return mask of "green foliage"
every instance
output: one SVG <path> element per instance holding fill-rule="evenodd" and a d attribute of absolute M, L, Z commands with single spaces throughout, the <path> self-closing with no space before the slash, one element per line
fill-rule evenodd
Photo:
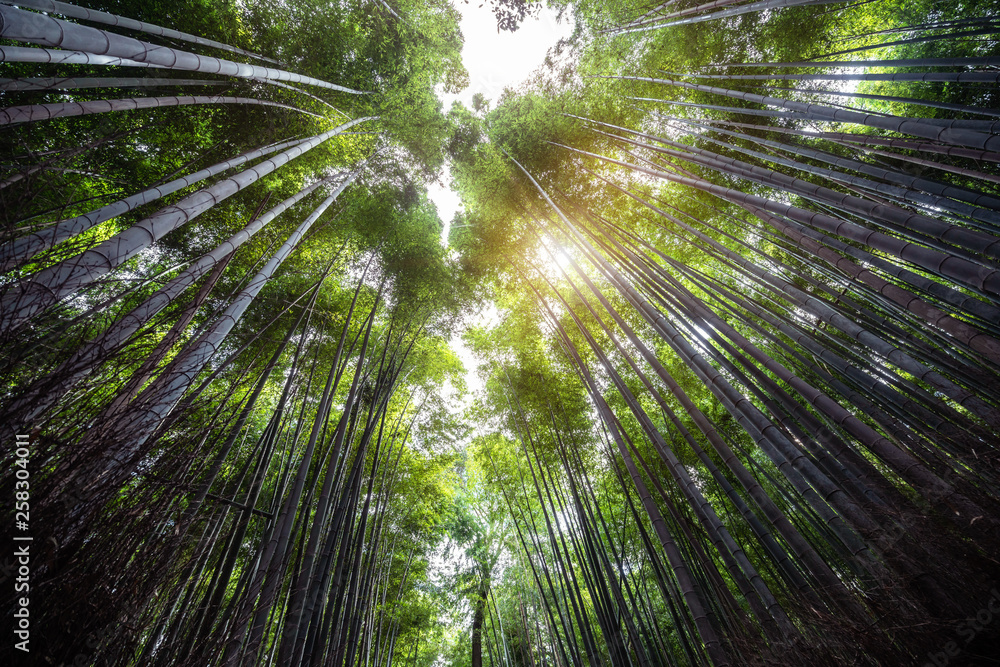
<path fill-rule="evenodd" d="M 564 665 L 566 645 L 596 662 L 618 664 L 645 640 L 679 664 L 703 661 L 691 597 L 701 594 L 732 648 L 770 660 L 770 650 L 799 650 L 765 624 L 745 588 L 763 583 L 802 629 L 844 613 L 838 603 L 802 594 L 784 570 L 817 577 L 791 547 L 782 563 L 789 533 L 762 547 L 777 514 L 819 554 L 875 625 L 887 609 L 918 608 L 917 598 L 893 598 L 867 586 L 898 568 L 924 576 L 888 548 L 869 562 L 851 557 L 832 523 L 851 524 L 850 506 L 815 480 L 872 476 L 872 493 L 852 498 L 886 525 L 905 518 L 918 491 L 857 434 L 860 424 L 930 469 L 970 472 L 962 484 L 987 489 L 991 476 L 973 477 L 986 431 L 944 417 L 968 409 L 921 377 L 891 367 L 904 354 L 933 359 L 945 338 L 877 299 L 854 308 L 861 291 L 730 200 L 592 157 L 584 151 L 829 213 L 832 207 L 749 177 L 629 144 L 622 138 L 676 141 L 668 150 L 706 149 L 783 174 L 792 168 L 738 151 L 762 146 L 662 118 L 669 101 L 720 104 L 716 94 L 615 77 L 758 71 L 740 63 L 805 59 L 897 38 L 871 34 L 885 27 L 995 13 L 997 2 L 882 2 L 795 7 L 626 35 L 601 32 L 642 15 L 645 2 L 549 2 L 576 17 L 575 35 L 552 50 L 541 73 L 491 104 L 480 96 L 445 111 L 435 91 L 458 92 L 468 84 L 456 7 L 444 0 L 236 2 L 199 0 L 181 11 L 172 3 L 111 1 L 101 7 L 276 56 L 285 68 L 363 91 L 358 95 L 320 89 L 316 98 L 258 82 L 226 81 L 226 94 L 253 96 L 307 110 L 207 106 L 85 116 L 25 125 L 0 137 L 0 161 L 16 179 L 0 188 L 3 242 L 263 144 L 318 134 L 356 116 L 374 117 L 213 207 L 39 316 L 9 341 L 2 397 L 17 398 L 183 270 L 270 207 L 321 177 L 359 173 L 260 294 L 144 447 L 124 480 L 95 508 L 92 532 L 74 544 L 81 580 L 98 581 L 106 548 L 119 571 L 99 593 L 140 617 L 120 655 L 160 653 L 161 635 L 189 643 L 213 629 L 231 629 L 275 524 L 296 481 L 302 490 L 279 560 L 283 569 L 306 561 L 313 525 L 329 546 L 364 559 L 345 589 L 371 583 L 362 618 L 380 619 L 371 645 L 394 641 L 395 661 L 409 665 L 472 664 L 469 626 L 476 623 L 503 664 Z M 201 280 L 66 389 L 37 428 L 49 497 L 61 494 L 60 475 L 94 452 L 71 449 L 117 417 L 106 412 L 191 304 Z M 235 251 L 218 282 L 140 383 L 155 388 L 326 193 L 320 188 Z M 0 278 L 5 288 L 95 245 L 204 186 L 200 183 L 85 231 Z M 889 358 L 811 313 L 787 291 L 766 290 L 766 280 L 793 286 L 902 344 Z M 955 104 L 996 108 L 996 88 L 866 82 L 857 90 L 880 95 L 916 94 Z M 787 464 L 712 391 L 726 381 L 789 442 L 796 464 Z M 991 54 L 997 49 L 993 36 L 976 41 L 930 41 L 865 52 L 888 58 Z M 679 118 L 760 124 L 766 130 L 805 127 L 796 119 L 751 115 L 757 104 L 727 99 L 737 111 L 673 106 Z M 443 246 L 442 223 L 424 187 L 448 164 L 464 206 Z M 114 89 L 0 94 L 4 106 L 146 94 Z M 799 374 L 850 407 L 838 423 L 789 389 Z M 92 620 L 87 601 L 68 607 L 55 633 L 118 623 L 113 604 Z M 501 30 L 515 30 L 541 3 L 490 0 Z M 449 341 L 458 333 L 479 361 L 481 388 L 466 407 L 466 368 Z M 940 367 L 967 387 L 980 377 L 957 345 Z M 700 373 L 657 328 L 672 327 L 718 374 Z M 181 604 L 204 604 L 229 557 L 216 608 L 204 627 Z M 214 504 L 189 526 L 181 518 L 205 479 Z M 934 109 L 882 99 L 863 103 L 880 112 L 931 116 Z M 280 570 L 272 602 L 276 611 L 296 594 L 294 570 Z M 940 447 L 910 424 L 942 424 L 962 435 Z M 330 481 L 345 512 L 321 516 L 319 495 Z M 825 351 L 817 363 L 788 331 L 814 333 Z M 287 650 L 276 623 L 263 636 L 261 655 Z M 99 76 L 100 68 L 57 66 L 47 76 Z M 238 418 L 258 380 L 263 388 L 244 424 Z M 633 290 L 667 323 L 652 326 Z M 831 370 L 841 357 L 871 376 Z M 36 76 L 42 68 L 19 63 L 8 76 Z M 727 258 L 732 255 L 764 268 L 767 280 Z M 340 377 L 322 414 L 325 377 Z M 836 437 L 851 443 L 831 458 L 824 449 Z M 894 399 L 869 409 L 865 391 Z M 380 381 L 399 372 L 382 405 Z M 342 453 L 333 433 L 351 422 Z M 363 481 L 345 488 L 349 461 Z M 355 369 L 362 399 L 348 404 Z M 497 311 L 493 325 L 475 320 L 486 309 Z M 658 543 L 666 536 L 677 542 L 678 556 Z M 861 155 L 849 146 L 836 146 L 839 157 Z M 308 306 L 302 328 L 284 336 Z M 145 571 L 150 552 L 164 566 Z M 797 486 L 787 480 L 824 469 Z M 304 459 L 310 431 L 317 449 Z M 828 146 L 810 135 L 800 145 Z M 700 305 L 720 315 L 711 324 Z"/>

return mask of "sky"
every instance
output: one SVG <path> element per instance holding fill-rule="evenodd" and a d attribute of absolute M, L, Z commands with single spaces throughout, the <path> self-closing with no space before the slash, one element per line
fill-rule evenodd
<path fill-rule="evenodd" d="M 526 19 L 515 33 L 505 32 L 498 34 L 495 18 L 486 0 L 472 0 L 467 4 L 460 0 L 455 0 L 455 5 L 462 16 L 460 27 L 465 39 L 462 53 L 463 63 L 469 74 L 470 85 L 456 96 L 438 91 L 446 112 L 456 99 L 471 109 L 473 95 L 481 92 L 487 100 L 494 104 L 506 87 L 516 87 L 543 63 L 548 49 L 573 32 L 572 18 L 568 16 L 560 23 L 554 11 L 544 7 L 535 17 Z M 430 185 L 428 189 L 429 198 L 434 203 L 443 222 L 442 243 L 446 245 L 452 219 L 461 206 L 458 195 L 450 189 L 450 178 L 446 169 L 440 183 Z M 478 361 L 459 336 L 453 336 L 450 343 L 467 370 L 466 381 L 471 392 L 477 392 L 482 386 L 477 375 Z M 497 324 L 498 314 L 495 307 L 490 306 L 482 315 L 481 323 Z M 454 405 L 458 409 L 464 406 Z"/>
<path fill-rule="evenodd" d="M 460 0 L 455 0 L 455 5 L 462 16 L 460 27 L 465 40 L 462 52 L 463 63 L 469 74 L 470 85 L 458 95 L 438 92 L 446 112 L 457 99 L 471 109 L 473 95 L 481 93 L 494 104 L 506 87 L 516 87 L 543 63 L 548 49 L 572 33 L 572 21 L 568 15 L 560 23 L 554 10 L 543 8 L 536 17 L 526 19 L 517 32 L 498 32 L 495 18 L 486 0 L 472 0 L 467 4 Z M 460 207 L 459 197 L 450 188 L 449 176 L 446 170 L 440 184 L 432 184 L 429 188 L 430 199 L 435 203 L 444 226 L 441 242 L 446 243 L 454 214 Z"/>
<path fill-rule="evenodd" d="M 467 5 L 461 0 L 453 0 L 462 17 L 460 27 L 464 37 L 463 62 L 469 74 L 470 85 L 456 96 L 437 91 L 446 111 L 456 99 L 471 109 L 472 96 L 481 92 L 491 103 L 495 103 L 505 87 L 515 87 L 528 78 L 531 73 L 542 64 L 549 48 L 572 33 L 571 18 L 557 23 L 556 13 L 545 7 L 537 17 L 527 19 L 516 32 L 497 34 L 496 20 L 486 0 L 473 0 Z M 482 390 L 483 384 L 478 375 L 479 359 L 468 349 L 460 335 L 453 335 L 449 343 L 465 367 L 468 392 L 462 400 L 450 383 L 443 393 L 451 411 L 458 413 L 470 406 L 473 395 Z M 444 224 L 441 244 L 447 244 L 451 221 L 461 205 L 457 194 L 450 189 L 450 179 L 446 168 L 440 183 L 429 185 L 428 194 Z M 443 555 L 444 544 L 431 560 L 432 577 L 452 571 L 453 566 Z M 490 303 L 479 316 L 476 325 L 497 326 L 501 313 Z M 456 558 L 452 551 L 450 559 Z"/>

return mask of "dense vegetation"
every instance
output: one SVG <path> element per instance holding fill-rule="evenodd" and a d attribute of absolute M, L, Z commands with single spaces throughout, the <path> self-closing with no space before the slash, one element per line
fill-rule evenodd
<path fill-rule="evenodd" d="M 434 92 L 466 86 L 457 10 L 446 0 L 228 2 L 0 0 L 0 166 L 0 355 L 5 545 L 30 544 L 30 587 L 15 588 L 16 563 L 2 562 L 4 613 L 31 611 L 1 651 L 29 664 L 122 665 L 791 665 L 996 664 L 1000 635 L 1000 119 L 997 3 L 805 0 L 622 2 L 549 0 L 576 24 L 530 81 L 495 100 L 444 109 Z M 463 203 L 448 238 L 425 188 L 448 164 Z M 540 7 L 524 0 L 490 0 L 500 30 L 514 30 Z M 481 389 L 469 397 L 456 337 L 476 354 Z"/>

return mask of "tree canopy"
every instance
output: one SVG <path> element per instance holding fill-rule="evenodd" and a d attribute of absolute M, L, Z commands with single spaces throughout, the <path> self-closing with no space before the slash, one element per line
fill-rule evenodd
<path fill-rule="evenodd" d="M 547 1 L 575 27 L 521 86 L 446 109 L 438 97 L 467 87 L 459 4 L 443 0 L 232 2 L 0 0 L 0 416 L 4 534 L 24 560 L 2 560 L 3 604 L 15 630 L 3 653 L 30 665 L 576 666 L 992 664 L 997 658 L 1000 567 L 1000 145 L 997 2 L 798 0 Z M 543 2 L 488 0 L 499 33 L 535 20 Z M 463 205 L 453 221 L 442 221 L 427 188 L 447 170 Z"/>

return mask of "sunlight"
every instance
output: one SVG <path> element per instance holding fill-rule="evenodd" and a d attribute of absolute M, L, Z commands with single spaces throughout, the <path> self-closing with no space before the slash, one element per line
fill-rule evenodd
<path fill-rule="evenodd" d="M 571 260 L 568 254 L 563 249 L 557 249 L 554 253 L 550 253 L 546 262 L 546 264 L 560 272 L 564 271 L 568 271 L 571 266 Z"/>
<path fill-rule="evenodd" d="M 544 244 L 538 246 L 533 262 L 544 274 L 550 280 L 554 282 L 562 282 L 565 276 L 576 277 L 576 273 L 572 266 L 573 261 L 566 247 L 551 238 L 547 237 Z"/>

